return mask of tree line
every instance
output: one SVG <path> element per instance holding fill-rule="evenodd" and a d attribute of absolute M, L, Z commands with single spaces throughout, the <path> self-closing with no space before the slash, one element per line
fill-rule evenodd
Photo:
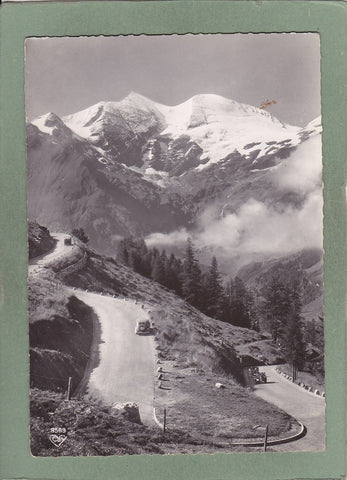
<path fill-rule="evenodd" d="M 143 239 L 137 239 L 130 237 L 120 241 L 118 248 L 117 260 L 130 267 L 135 271 L 159 283 L 172 290 L 190 304 L 209 316 L 237 326 L 258 330 L 258 321 L 254 298 L 252 293 L 240 278 L 232 278 L 224 285 L 216 257 L 212 258 L 211 264 L 205 273 L 197 258 L 192 240 L 188 239 L 183 259 L 178 258 L 173 254 L 167 255 L 165 250 L 160 251 L 156 248 L 148 248 Z"/>

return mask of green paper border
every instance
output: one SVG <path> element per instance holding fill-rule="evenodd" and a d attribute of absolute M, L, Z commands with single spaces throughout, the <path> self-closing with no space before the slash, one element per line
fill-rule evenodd
<path fill-rule="evenodd" d="M 0 311 L 1 315 L 0 356 L 0 478 L 53 479 L 76 479 L 163 480 L 191 480 L 258 479 L 271 480 L 309 478 L 320 479 L 345 477 L 345 203 L 346 105 L 346 93 L 342 85 L 347 73 L 347 64 L 345 60 L 347 32 L 346 3 L 331 1 L 214 1 L 105 2 L 101 1 L 66 3 L 6 3 L 1 6 L 1 88 L 0 229 Z M 287 32 L 320 32 L 321 43 L 324 185 L 324 213 L 326 345 L 327 447 L 324 452 L 308 453 L 235 453 L 231 454 L 156 456 L 33 458 L 29 452 L 27 299 L 26 187 L 24 88 L 24 38 L 30 36 L 56 36 L 194 33 Z"/>

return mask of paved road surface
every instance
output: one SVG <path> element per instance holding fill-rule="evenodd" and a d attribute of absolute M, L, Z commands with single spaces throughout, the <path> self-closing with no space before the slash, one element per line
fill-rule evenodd
<path fill-rule="evenodd" d="M 88 393 L 110 405 L 116 402 L 123 401 L 136 402 L 139 406 L 141 419 L 144 424 L 154 424 L 153 411 L 154 378 L 155 366 L 155 353 L 153 336 L 143 336 L 135 334 L 136 321 L 148 318 L 148 313 L 138 305 L 129 300 L 126 301 L 93 293 L 77 291 L 72 292 L 86 304 L 93 308 L 98 317 L 101 328 L 101 338 L 93 337 L 100 347 L 96 349 L 93 367 L 86 382 Z"/>
<path fill-rule="evenodd" d="M 320 451 L 325 449 L 325 399 L 310 393 L 289 381 L 277 373 L 274 366 L 268 366 L 258 369 L 265 372 L 270 383 L 255 385 L 255 394 L 267 401 L 276 405 L 303 423 L 307 429 L 307 434 L 302 439 L 289 443 L 272 447 L 271 448 L 277 451 Z"/>
<path fill-rule="evenodd" d="M 74 247 L 70 246 L 64 244 L 64 239 L 68 237 L 68 235 L 61 233 L 56 233 L 51 236 L 56 240 L 56 244 L 51 251 L 47 253 L 29 260 L 29 264 L 28 269 L 29 274 L 35 274 L 39 272 L 47 265 L 53 261 L 67 254 Z"/>

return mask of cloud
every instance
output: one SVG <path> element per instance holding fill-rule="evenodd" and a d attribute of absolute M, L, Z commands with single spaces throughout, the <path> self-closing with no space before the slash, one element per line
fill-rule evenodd
<path fill-rule="evenodd" d="M 182 250 L 189 235 L 193 240 L 203 260 L 208 261 L 213 254 L 217 256 L 219 263 L 226 271 L 254 260 L 259 261 L 296 252 L 305 248 L 323 248 L 323 203 L 321 173 L 322 169 L 321 154 L 321 141 L 320 136 L 315 136 L 304 142 L 285 160 L 271 171 L 271 179 L 274 189 L 282 193 L 293 192 L 304 200 L 298 205 L 271 202 L 271 194 L 267 203 L 250 198 L 237 210 L 221 217 L 221 205 L 208 206 L 198 219 L 197 226 L 194 232 L 188 232 L 185 228 L 168 234 L 156 233 L 149 236 L 146 240 L 149 245 L 174 251 Z"/>
<path fill-rule="evenodd" d="M 322 224 L 322 211 L 323 201 L 321 191 L 317 189 L 308 196 L 300 209 L 289 206 L 281 212 L 254 199 L 248 200 L 239 210 L 222 218 L 217 218 L 217 209 L 209 208 L 200 216 L 199 227 L 194 233 L 183 229 L 166 234 L 160 233 L 155 233 L 146 238 L 147 244 L 152 247 L 165 248 L 172 251 L 178 251 L 184 248 L 188 236 L 192 237 L 194 243 L 200 251 L 211 252 L 216 255 L 220 264 L 228 270 L 228 264 L 237 263 L 238 266 L 253 260 L 260 261 L 270 257 L 274 257 L 293 253 L 305 248 L 322 248 L 323 243 Z"/>
<path fill-rule="evenodd" d="M 223 256 L 256 256 L 260 258 L 265 256 L 291 253 L 307 247 L 322 247 L 322 196 L 319 192 L 315 192 L 307 198 L 302 208 L 298 210 L 289 206 L 281 213 L 254 199 L 247 201 L 237 212 L 211 222 L 207 221 L 211 214 L 203 215 L 201 219 L 201 229 L 195 239 L 199 246 L 208 246 L 224 254 Z"/>
<path fill-rule="evenodd" d="M 153 233 L 146 237 L 146 244 L 150 247 L 166 248 L 171 247 L 177 247 L 179 248 L 186 243 L 188 237 L 191 236 L 186 229 L 183 228 L 172 232 L 168 234 L 160 233 Z"/>
<path fill-rule="evenodd" d="M 291 154 L 289 158 L 281 162 L 276 169 L 273 170 L 273 182 L 281 189 L 285 191 L 292 191 L 300 193 L 307 193 L 317 189 L 321 189 L 322 161 L 321 144 L 321 138 L 319 134 L 302 143 L 296 151 Z"/>

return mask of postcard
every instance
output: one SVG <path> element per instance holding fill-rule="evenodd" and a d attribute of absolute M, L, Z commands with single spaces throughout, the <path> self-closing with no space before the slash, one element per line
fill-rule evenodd
<path fill-rule="evenodd" d="M 188 453 L 248 451 L 317 451 L 325 449 L 322 168 L 320 100 L 320 43 L 318 34 L 282 34 L 258 34 L 32 38 L 26 40 L 27 177 L 29 250 L 29 310 L 31 410 L 31 450 L 33 455 L 99 455 Z"/>
<path fill-rule="evenodd" d="M 156 480 L 163 479 L 254 479 L 339 478 L 344 472 L 344 259 L 344 147 L 343 126 L 345 98 L 341 93 L 342 59 L 340 2 L 268 2 L 164 2 L 8 3 L 2 6 L 2 103 L 1 188 L 2 196 L 1 269 L 2 327 L 1 344 L 1 477 L 54 480 L 107 478 Z M 287 13 L 287 25 L 276 13 Z M 328 13 L 337 20 L 333 31 Z"/>

